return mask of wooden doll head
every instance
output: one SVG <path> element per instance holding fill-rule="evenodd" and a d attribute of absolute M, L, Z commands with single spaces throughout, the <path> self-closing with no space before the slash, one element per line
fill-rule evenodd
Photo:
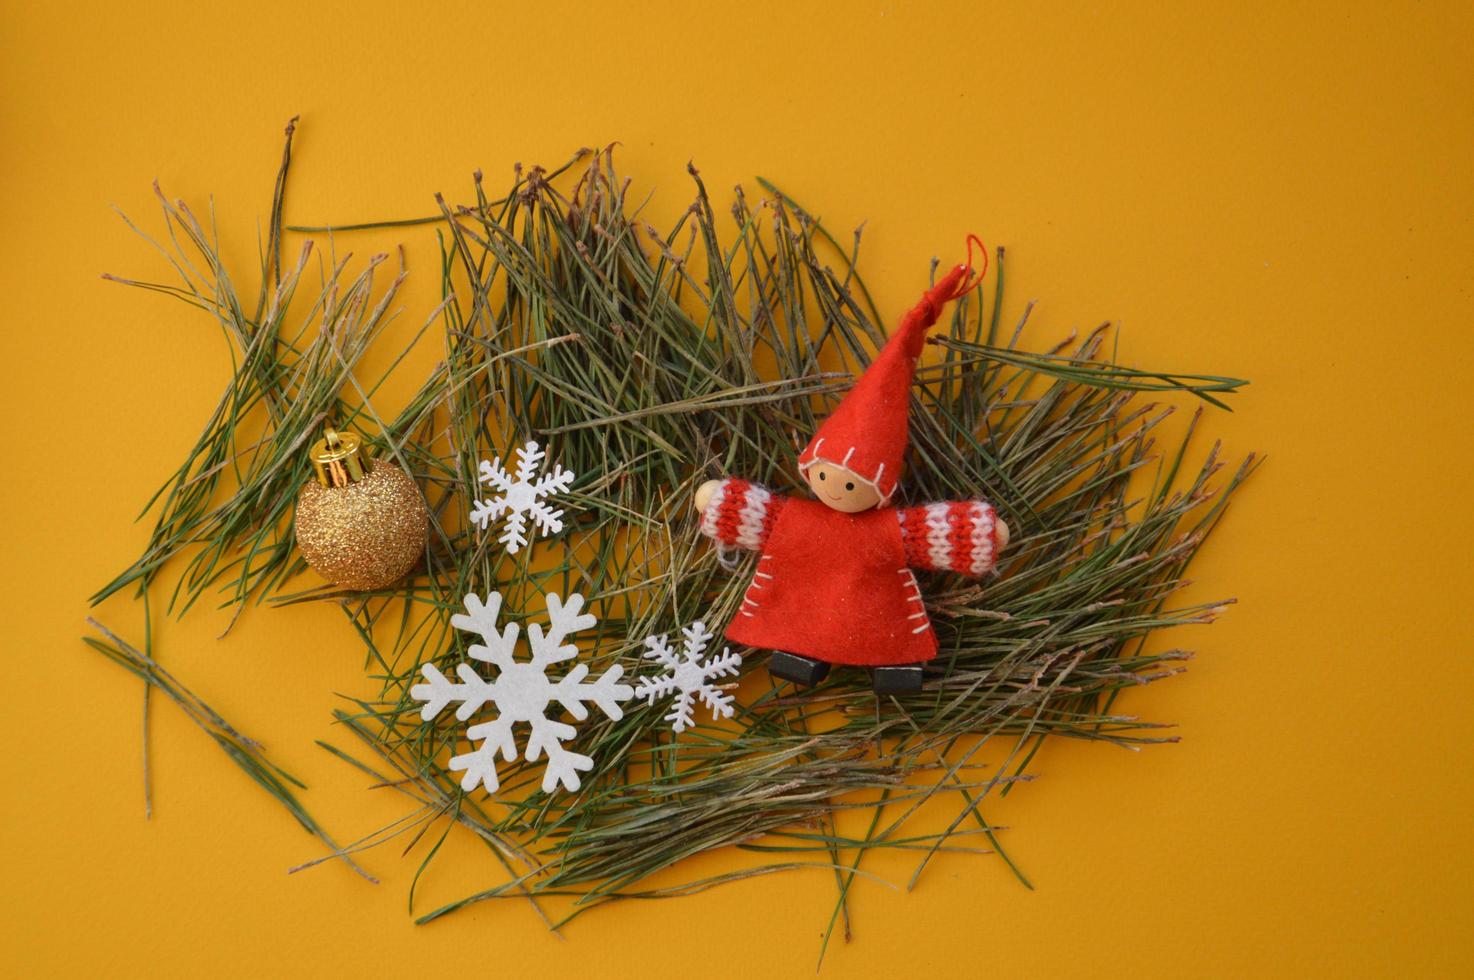
<path fill-rule="evenodd" d="M 847 468 L 819 459 L 808 467 L 804 475 L 810 487 L 820 501 L 831 508 L 844 513 L 858 513 L 872 508 L 881 503 L 882 498 L 875 486 Z"/>

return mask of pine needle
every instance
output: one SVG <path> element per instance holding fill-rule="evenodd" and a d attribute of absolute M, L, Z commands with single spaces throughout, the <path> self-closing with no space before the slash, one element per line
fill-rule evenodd
<path fill-rule="evenodd" d="M 157 689 L 171 700 L 225 752 L 247 775 L 287 809 L 302 827 L 329 847 L 332 856 L 340 857 L 357 873 L 372 883 L 378 882 L 338 847 L 297 799 L 294 789 L 304 789 L 305 785 L 270 761 L 260 744 L 243 735 L 153 659 L 126 642 L 93 618 L 88 617 L 86 622 L 104 638 L 83 637 L 86 644 L 142 679 L 150 689 Z"/>

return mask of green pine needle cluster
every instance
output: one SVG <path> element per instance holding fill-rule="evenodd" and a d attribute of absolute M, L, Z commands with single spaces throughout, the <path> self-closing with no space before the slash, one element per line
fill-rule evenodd
<path fill-rule="evenodd" d="M 983 497 L 995 503 L 1015 533 L 1000 575 L 980 583 L 940 574 L 922 582 L 941 646 L 939 678 L 918 695 L 877 700 L 863 671 L 839 670 L 812 691 L 771 683 L 757 651 L 744 664 L 737 718 L 672 736 L 657 708 L 631 703 L 621 721 L 591 716 L 574 745 L 598 763 L 577 793 L 539 791 L 539 764 L 503 764 L 500 794 L 464 793 L 444 765 L 463 733 L 451 714 L 426 723 L 408 692 L 424 662 L 453 670 L 467 641 L 448 625 L 466 593 L 503 592 L 507 618 L 538 618 L 542 592 L 584 593 L 601 621 L 580 655 L 597 672 L 616 662 L 638 674 L 643 638 L 701 619 L 719 629 L 733 616 L 752 569 L 727 570 L 697 531 L 690 497 L 701 481 L 730 473 L 796 493 L 795 456 L 888 333 L 860 275 L 859 232 L 843 240 L 768 181 L 755 200 L 738 188 L 722 216 L 693 168 L 694 201 L 669 230 L 645 224 L 609 153 L 582 151 L 563 168 L 519 170 L 505 195 L 489 195 L 478 173 L 469 201 L 407 223 L 427 225 L 439 243 L 443 301 L 430 320 L 443 339 L 444 355 L 402 411 L 382 415 L 354 366 L 379 337 L 403 274 L 380 286 L 375 268 L 327 267 L 311 297 L 303 296 L 307 251 L 282 271 L 282 204 L 290 153 L 284 157 L 256 302 L 242 301 L 205 223 L 161 194 L 175 284 L 142 284 L 200 308 L 221 323 L 237 367 L 200 440 L 149 507 L 156 524 L 144 554 L 95 598 L 170 575 L 176 613 L 204 596 L 228 604 L 338 601 L 363 644 L 376 693 L 336 712 L 347 739 L 324 747 L 411 803 L 406 818 L 339 855 L 412 831 L 422 872 L 456 824 L 483 840 L 492 857 L 485 890 L 419 913 L 424 922 L 487 898 L 529 899 L 553 926 L 612 899 L 679 895 L 755 875 L 806 867 L 833 876 L 838 891 L 827 934 L 847 927 L 846 899 L 873 848 L 913 855 L 913 885 L 938 852 L 998 853 L 1018 875 L 982 807 L 1029 776 L 1030 762 L 1050 735 L 1134 745 L 1172 740 L 1163 727 L 1115 711 L 1116 694 L 1179 673 L 1188 652 L 1146 642 L 1156 630 L 1211 621 L 1220 603 L 1182 604 L 1173 597 L 1253 459 L 1226 468 L 1216 449 L 1192 451 L 1192 426 L 1163 425 L 1174 409 L 1143 400 L 1142 392 L 1189 396 L 1217 406 L 1243 383 L 1230 378 L 1138 371 L 1109 362 L 1106 329 L 1032 353 L 1023 344 L 1025 323 L 1001 324 L 1005 253 L 997 250 L 991 294 L 955 303 L 913 386 L 913 445 L 900 502 Z M 308 472 L 304 449 L 326 420 L 356 431 L 417 479 L 432 515 L 424 566 L 402 586 L 377 594 L 346 594 L 305 584 L 289 531 L 294 497 Z M 513 556 L 466 522 L 479 462 L 532 437 L 576 474 L 565 535 Z M 684 859 L 725 847 L 751 852 L 738 869 L 703 878 L 681 873 Z M 129 669 L 164 677 L 135 656 Z"/>

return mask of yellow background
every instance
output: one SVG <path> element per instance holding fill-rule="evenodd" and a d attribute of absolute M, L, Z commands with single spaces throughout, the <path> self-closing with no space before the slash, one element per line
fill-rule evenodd
<path fill-rule="evenodd" d="M 718 199 L 757 173 L 775 178 L 842 230 L 868 218 L 867 271 L 884 310 L 899 311 L 929 255 L 950 257 L 969 229 L 1010 247 L 1012 302 L 1037 296 L 1036 343 L 1108 318 L 1125 323 L 1121 354 L 1136 364 L 1249 376 L 1254 385 L 1210 425 L 1232 450 L 1270 453 L 1196 568 L 1194 597 L 1239 596 L 1223 622 L 1184 638 L 1203 652 L 1187 677 L 1140 692 L 1127 708 L 1181 724 L 1182 744 L 1134 754 L 1102 746 L 1052 745 L 1037 762 L 1041 779 L 991 810 L 1038 891 L 1023 890 L 994 858 L 945 860 L 910 894 L 867 883 L 854 899 L 856 941 L 831 948 L 826 975 L 1445 976 L 1474 972 L 1471 756 L 1471 330 L 1474 324 L 1474 26 L 1469 3 L 1240 4 L 984 5 L 752 3 L 719 15 L 701 5 L 313 3 L 28 4 L 5 0 L 0 58 L 0 294 L 3 298 L 3 636 L 9 692 L 1 715 L 0 972 L 21 975 L 518 975 L 811 975 L 834 887 L 827 873 L 766 879 L 671 903 L 617 905 L 550 936 L 522 903 L 486 904 L 421 929 L 405 913 L 411 861 L 391 847 L 366 858 L 386 882 L 375 889 L 335 865 L 287 877 L 318 848 L 169 704 L 155 703 L 155 819 L 142 819 L 139 684 L 80 645 L 85 596 L 135 556 L 147 533 L 132 517 L 198 432 L 228 369 L 219 334 L 194 310 L 99 280 L 102 271 L 162 278 L 164 266 L 108 209 L 113 203 L 157 230 L 150 181 L 198 206 L 214 193 L 230 259 L 249 270 L 287 117 L 303 114 L 287 219 L 312 222 L 427 214 L 435 190 L 464 200 L 475 167 L 499 187 L 516 161 L 558 163 L 575 147 L 621 140 L 620 160 L 662 223 L 689 199 L 684 164 L 695 159 Z M 344 840 L 404 812 L 317 748 L 337 692 L 367 694 L 359 644 L 332 607 L 255 610 L 221 643 L 222 616 L 201 612 L 162 632 L 160 654 L 196 690 L 313 785 L 305 801 Z M 340 242 L 362 254 L 402 239 L 414 264 L 405 321 L 421 320 L 436 290 L 429 235 Z M 479 851 L 430 873 L 420 911 L 490 880 Z M 140 607 L 115 600 L 100 615 L 136 638 Z"/>

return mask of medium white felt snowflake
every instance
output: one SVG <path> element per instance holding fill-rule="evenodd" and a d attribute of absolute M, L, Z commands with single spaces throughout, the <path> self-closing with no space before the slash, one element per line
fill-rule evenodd
<path fill-rule="evenodd" d="M 710 709 L 713 718 L 730 718 L 734 715 L 733 697 L 710 682 L 715 678 L 735 675 L 742 661 L 741 656 L 724 648 L 722 654 L 701 659 L 713 635 L 700 620 L 682 630 L 685 638 L 681 655 L 670 647 L 667 635 L 646 637 L 645 642 L 647 649 L 643 656 L 658 661 L 667 671 L 659 677 L 641 677 L 634 693 L 652 706 L 656 699 L 675 693 L 674 707 L 664 719 L 672 722 L 673 731 L 680 733 L 692 725 L 694 705 L 697 698 Z"/>
<path fill-rule="evenodd" d="M 482 529 L 505 512 L 508 516 L 500 540 L 506 545 L 508 554 L 516 554 L 528 541 L 527 528 L 529 514 L 535 526 L 545 536 L 561 532 L 563 510 L 550 508 L 545 500 L 568 489 L 576 475 L 554 462 L 552 472 L 538 475 L 538 468 L 545 454 L 536 441 L 530 440 L 517 450 L 518 460 L 514 476 L 504 468 L 500 457 L 479 463 L 479 482 L 491 485 L 498 492 L 488 500 L 475 499 L 470 519 Z"/>
<path fill-rule="evenodd" d="M 428 722 L 452 701 L 460 701 L 455 718 L 464 722 L 489 701 L 496 707 L 496 719 L 467 728 L 467 738 L 483 743 L 473 751 L 450 759 L 449 769 L 466 771 L 460 786 L 469 793 L 479 782 L 492 792 L 500 787 L 494 759 L 499 749 L 507 762 L 518 758 L 512 729 L 515 722 L 531 723 L 523 758 L 531 763 L 547 754 L 541 789 L 550 793 L 560 783 L 570 791 L 580 788 L 578 772 L 593 769 L 591 757 L 565 749 L 561 743 L 576 735 L 574 726 L 547 718 L 547 710 L 556 701 L 578 722 L 589 717 L 584 702 L 594 703 L 609 717 L 618 721 L 623 713 L 618 703 L 632 697 L 631 686 L 618 683 L 624 668 L 616 663 L 595 681 L 584 683 L 589 667 L 580 663 L 555 682 L 546 673 L 548 666 L 577 657 L 577 644 L 563 642 L 573 633 L 593 626 L 598 620 L 591 614 L 579 615 L 585 600 L 576 593 L 563 602 L 556 593 L 545 596 L 549 625 L 546 634 L 539 623 L 528 625 L 531 660 L 523 664 L 513 659 L 520 625 L 511 622 L 499 633 L 496 621 L 503 597 L 493 591 L 484 604 L 475 594 L 465 596 L 466 614 L 457 614 L 450 622 L 455 628 L 479 634 L 484 642 L 469 646 L 469 657 L 497 667 L 497 677 L 489 682 L 463 661 L 456 670 L 460 683 L 452 682 L 431 663 L 420 668 L 428 683 L 412 686 L 410 696 L 425 703 L 420 716 Z"/>

